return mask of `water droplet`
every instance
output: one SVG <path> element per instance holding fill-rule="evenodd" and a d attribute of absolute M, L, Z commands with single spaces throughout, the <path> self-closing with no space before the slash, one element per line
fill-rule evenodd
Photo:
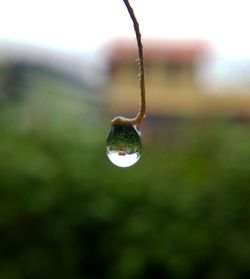
<path fill-rule="evenodd" d="M 128 167 L 133 165 L 139 160 L 141 153 L 142 146 L 141 139 L 139 131 L 135 125 L 112 125 L 108 135 L 106 145 L 106 149 L 107 155 L 111 162 L 117 166 L 122 167 Z"/>

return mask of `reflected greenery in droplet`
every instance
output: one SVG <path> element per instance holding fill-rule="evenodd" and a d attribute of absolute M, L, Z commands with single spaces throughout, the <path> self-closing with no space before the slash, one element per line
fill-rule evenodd
<path fill-rule="evenodd" d="M 107 156 L 108 156 L 112 163 L 120 167 L 127 167 L 131 166 L 137 162 L 140 157 L 142 148 L 140 133 L 135 125 L 111 125 L 111 127 L 107 138 L 106 147 Z"/>

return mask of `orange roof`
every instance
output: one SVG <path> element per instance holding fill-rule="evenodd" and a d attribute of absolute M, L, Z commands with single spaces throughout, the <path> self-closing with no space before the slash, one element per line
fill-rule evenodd
<path fill-rule="evenodd" d="M 146 62 L 157 61 L 181 63 L 189 63 L 194 62 L 198 60 L 202 57 L 207 55 L 210 51 L 208 43 L 204 41 L 198 40 L 146 40 L 143 42 L 144 48 L 144 54 Z M 114 41 L 110 47 L 110 62 L 115 64 L 120 62 L 137 59 L 138 55 L 138 51 L 136 41 L 127 40 L 123 39 L 123 40 Z"/>

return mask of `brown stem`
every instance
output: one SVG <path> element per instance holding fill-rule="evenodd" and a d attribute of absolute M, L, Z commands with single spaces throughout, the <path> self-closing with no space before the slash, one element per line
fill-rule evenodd
<path fill-rule="evenodd" d="M 139 59 L 140 79 L 141 101 L 140 111 L 139 112 L 135 117 L 131 119 L 119 116 L 115 118 L 111 121 L 112 124 L 137 125 L 144 119 L 145 115 L 146 108 L 145 89 L 145 78 L 144 63 L 143 48 L 140 31 L 139 24 L 136 18 L 133 10 L 128 0 L 123 0 L 124 3 L 126 7 L 133 22 L 135 31 L 138 49 L 139 55 Z"/>

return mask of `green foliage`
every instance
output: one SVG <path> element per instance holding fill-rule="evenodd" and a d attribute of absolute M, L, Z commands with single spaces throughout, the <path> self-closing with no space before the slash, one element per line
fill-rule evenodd
<path fill-rule="evenodd" d="M 110 131 L 107 138 L 107 145 L 110 150 L 127 151 L 125 152 L 131 154 L 129 153 L 139 152 L 140 154 L 142 148 L 141 139 L 136 127 L 131 125 L 112 125 L 110 129 Z"/>
<path fill-rule="evenodd" d="M 87 109 L 84 103 L 58 94 L 34 94 L 22 104 L 5 106 L 0 112 L 0 279 L 55 278 L 75 279 L 82 278 L 117 278 L 121 279 L 146 278 L 248 278 L 250 274 L 250 225 L 249 221 L 250 211 L 249 199 L 250 189 L 250 134 L 249 124 L 236 124 L 225 121 L 185 121 L 176 123 L 167 138 L 145 140 L 142 158 L 138 164 L 128 169 L 122 169 L 112 166 L 105 156 L 105 128 L 87 115 L 96 108 Z"/>

